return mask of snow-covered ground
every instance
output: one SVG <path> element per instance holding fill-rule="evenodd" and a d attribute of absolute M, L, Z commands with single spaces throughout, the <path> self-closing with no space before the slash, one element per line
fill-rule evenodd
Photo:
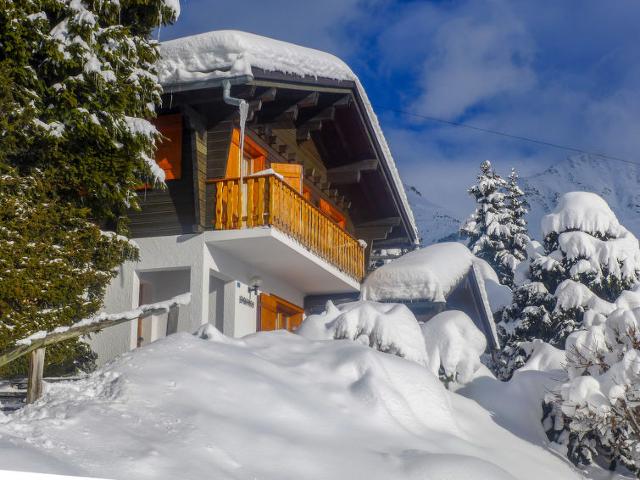
<path fill-rule="evenodd" d="M 526 390 L 479 377 L 463 392 L 481 403 L 447 390 L 429 370 L 414 362 L 347 340 L 311 341 L 301 336 L 281 331 L 261 333 L 233 341 L 209 327 L 206 340 L 187 334 L 174 335 L 125 355 L 82 381 L 50 385 L 44 399 L 0 421 L 0 468 L 117 478 L 190 479 L 212 478 L 221 479 L 401 479 L 576 479 L 581 477 L 565 460 L 543 448 L 539 421 L 534 413 L 515 422 L 507 413 L 497 414 L 495 406 L 533 400 Z M 505 429 L 515 427 L 518 436 Z"/>

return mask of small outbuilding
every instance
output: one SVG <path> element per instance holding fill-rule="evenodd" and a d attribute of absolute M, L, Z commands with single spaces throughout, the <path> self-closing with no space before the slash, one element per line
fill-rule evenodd
<path fill-rule="evenodd" d="M 425 322 L 442 311 L 455 309 L 465 312 L 485 335 L 490 348 L 495 349 L 499 347 L 499 343 L 493 314 L 511 302 L 511 289 L 500 284 L 497 276 L 489 264 L 473 255 L 465 245 L 454 242 L 436 244 L 410 252 L 380 267 L 369 275 L 363 283 L 361 294 L 361 299 L 382 302 L 404 303 L 411 310 L 420 322 Z"/>

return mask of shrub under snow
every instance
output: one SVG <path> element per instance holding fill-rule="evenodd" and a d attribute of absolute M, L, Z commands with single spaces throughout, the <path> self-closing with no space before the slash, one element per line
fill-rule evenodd
<path fill-rule="evenodd" d="M 486 348 L 486 339 L 484 335 L 464 312 L 452 310 L 439 313 L 421 326 L 428 357 L 428 366 L 435 375 L 439 375 L 445 383 L 454 382 L 463 384 L 472 380 L 474 374 L 481 366 L 480 358 Z"/>
<path fill-rule="evenodd" d="M 571 334 L 566 341 L 567 370 L 570 380 L 549 398 L 559 409 L 554 427 L 559 441 L 567 444 L 569 456 L 575 463 L 589 463 L 596 462 L 615 469 L 620 463 L 636 473 L 640 473 L 640 307 L 640 286 L 632 291 L 624 292 L 617 303 L 599 312 L 594 308 L 584 315 L 584 329 Z"/>
<path fill-rule="evenodd" d="M 338 339 L 346 339 L 353 340 L 385 353 L 391 353 L 426 366 L 426 352 L 419 325 L 413 314 L 404 304 L 382 303 L 366 301 L 357 301 L 336 306 L 329 300 L 324 313 L 307 317 L 298 329 L 296 333 L 313 340 Z"/>

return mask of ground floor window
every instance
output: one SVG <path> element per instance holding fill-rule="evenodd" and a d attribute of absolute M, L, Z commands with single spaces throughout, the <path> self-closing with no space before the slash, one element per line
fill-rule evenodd
<path fill-rule="evenodd" d="M 277 296 L 264 293 L 260 294 L 260 310 L 259 325 L 261 331 L 284 329 L 291 331 L 295 330 L 301 323 L 303 319 L 303 309 Z"/>

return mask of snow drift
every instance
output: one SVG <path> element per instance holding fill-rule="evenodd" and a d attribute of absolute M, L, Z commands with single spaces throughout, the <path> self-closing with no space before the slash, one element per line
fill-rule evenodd
<path fill-rule="evenodd" d="M 0 421 L 0 467 L 125 479 L 187 479 L 355 479 L 502 479 L 579 478 L 567 464 L 543 449 L 519 439 L 494 423 L 491 415 L 474 402 L 447 391 L 433 374 L 418 364 L 347 341 L 314 342 L 284 331 L 255 334 L 240 340 L 227 339 L 209 329 L 210 342 L 188 334 L 176 334 L 125 355 L 82 381 L 49 385 L 44 399 Z"/>

